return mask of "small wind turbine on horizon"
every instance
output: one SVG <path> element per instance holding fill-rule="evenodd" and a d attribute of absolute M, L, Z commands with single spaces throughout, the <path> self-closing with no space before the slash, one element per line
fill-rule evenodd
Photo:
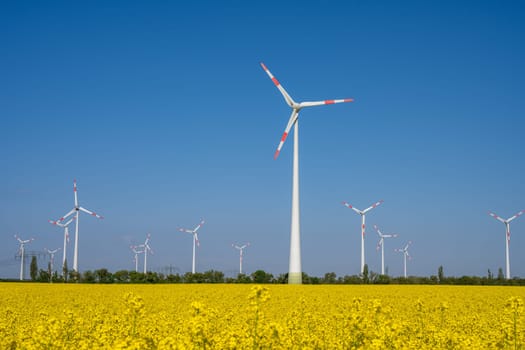
<path fill-rule="evenodd" d="M 387 238 L 394 238 L 398 236 L 397 234 L 383 234 L 375 224 L 374 223 L 374 228 L 377 232 L 380 238 L 378 242 L 376 250 L 377 248 L 378 250 L 380 246 L 381 248 L 381 274 L 383 275 L 385 274 L 384 270 L 384 239 Z"/>
<path fill-rule="evenodd" d="M 517 218 L 523 214 L 525 213 L 524 209 L 513 216 L 507 219 L 504 219 L 500 217 L 492 212 L 489 211 L 489 215 L 493 217 L 499 221 L 505 224 L 506 236 L 506 255 L 505 253 L 506 259 L 506 279 L 510 279 L 511 278 L 510 273 L 510 260 L 509 253 L 510 231 L 510 222 Z"/>
<path fill-rule="evenodd" d="M 81 210 L 86 213 L 99 219 L 103 219 L 103 217 L 89 210 L 79 206 L 78 200 L 76 179 L 75 178 L 73 187 L 74 195 L 74 208 L 58 220 L 56 221 L 61 223 L 72 214 L 75 214 L 75 240 L 74 253 L 73 270 L 78 271 L 78 251 L 79 229 L 79 215 Z"/>
<path fill-rule="evenodd" d="M 353 210 L 358 214 L 361 216 L 361 271 L 362 274 L 364 270 L 365 260 L 365 251 L 364 247 L 365 229 L 365 217 L 368 212 L 378 206 L 385 201 L 381 200 L 380 200 L 364 210 L 360 210 L 354 207 L 348 203 L 346 202 L 342 202 L 343 205 Z"/>
<path fill-rule="evenodd" d="M 66 254 L 67 247 L 67 243 L 69 243 L 69 232 L 68 227 L 75 219 L 75 217 L 73 217 L 64 223 L 58 222 L 60 221 L 55 221 L 49 220 L 49 223 L 64 228 L 64 237 L 63 250 L 62 269 L 64 269 L 66 263 L 67 253 Z"/>
<path fill-rule="evenodd" d="M 289 270 L 288 279 L 288 284 L 302 284 L 301 252 L 300 239 L 300 216 L 299 193 L 299 135 L 298 118 L 300 110 L 306 107 L 310 107 L 340 103 L 353 102 L 352 98 L 333 100 L 329 100 L 310 102 L 295 102 L 279 82 L 272 74 L 266 66 L 261 62 L 261 66 L 273 82 L 284 98 L 285 101 L 292 110 L 291 114 L 274 156 L 276 160 L 293 125 L 294 127 L 293 173 L 292 196 L 292 203 L 290 245 Z"/>
<path fill-rule="evenodd" d="M 23 240 L 15 234 L 14 237 L 19 243 L 20 244 L 19 249 L 19 253 L 21 257 L 20 274 L 20 279 L 22 282 L 24 275 L 24 263 L 25 249 L 25 245 L 33 241 L 34 239 L 35 238 L 26 239 L 28 240 Z"/>
<path fill-rule="evenodd" d="M 46 252 L 50 255 L 50 272 L 52 275 L 52 273 L 54 266 L 54 257 L 55 253 L 56 253 L 61 249 L 59 248 L 58 248 L 54 250 L 50 250 L 47 248 L 45 248 Z M 50 281 L 51 279 L 51 275 L 50 276 Z"/>
<path fill-rule="evenodd" d="M 140 247 L 138 246 L 131 245 L 130 248 L 134 254 L 134 258 L 133 260 L 135 264 L 135 272 L 138 272 L 138 255 L 143 253 L 146 251 L 144 250 L 138 250 L 136 249 Z"/>
<path fill-rule="evenodd" d="M 242 274 L 242 270 L 243 254 L 244 249 L 251 245 L 249 244 L 251 243 L 247 243 L 241 246 L 234 244 L 232 244 L 232 247 L 239 250 L 239 274 Z"/>
<path fill-rule="evenodd" d="M 149 245 L 149 243 L 151 236 L 150 234 L 147 234 L 146 241 L 145 239 L 144 243 L 136 247 L 139 247 L 144 248 L 144 252 L 143 250 L 144 256 L 144 274 L 148 273 L 147 272 L 147 258 L 148 252 L 149 250 L 150 254 L 153 254 L 153 251 Z"/>
<path fill-rule="evenodd" d="M 192 274 L 195 274 L 195 245 L 200 246 L 200 241 L 199 243 L 197 232 L 204 223 L 205 222 L 202 218 L 201 221 L 193 230 L 184 228 L 179 228 L 179 232 L 184 232 L 192 234 L 193 238 L 193 248 L 192 267 Z"/>
<path fill-rule="evenodd" d="M 408 252 L 408 247 L 411 245 L 412 241 L 409 241 L 404 248 L 400 249 L 395 249 L 395 252 L 398 252 L 403 253 L 404 261 L 404 277 L 407 278 L 407 256 L 410 260 L 411 258 L 411 257 Z"/>

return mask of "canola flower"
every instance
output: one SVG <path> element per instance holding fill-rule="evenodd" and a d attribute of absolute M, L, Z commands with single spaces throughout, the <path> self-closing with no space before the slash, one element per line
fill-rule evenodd
<path fill-rule="evenodd" d="M 391 285 L 387 286 L 345 285 L 303 286 L 267 285 L 61 285 L 0 283 L 0 349 L 525 349 L 525 289 L 518 287 L 424 286 Z"/>

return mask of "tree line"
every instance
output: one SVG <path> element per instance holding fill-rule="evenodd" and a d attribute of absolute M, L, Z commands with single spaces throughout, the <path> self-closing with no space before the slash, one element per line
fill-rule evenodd
<path fill-rule="evenodd" d="M 57 283 L 95 283 L 106 284 L 121 283 L 144 284 L 169 283 L 245 283 L 268 284 L 286 284 L 288 280 L 288 273 L 280 274 L 276 276 L 263 270 L 258 270 L 250 274 L 239 274 L 235 277 L 226 277 L 222 271 L 210 270 L 203 272 L 178 274 L 150 272 L 145 273 L 126 270 L 120 270 L 113 273 L 105 268 L 94 270 L 89 270 L 79 273 L 73 270 L 68 270 L 66 261 L 61 275 L 56 271 L 52 272 L 49 263 L 47 269 L 38 269 L 36 257 L 33 258 L 30 265 L 30 276 L 32 282 Z M 510 279 L 506 279 L 501 267 L 495 277 L 489 268 L 486 276 L 465 276 L 457 277 L 445 276 L 443 265 L 439 267 L 436 275 L 424 276 L 393 277 L 379 274 L 369 270 L 366 264 L 361 275 L 351 275 L 337 276 L 335 272 L 328 272 L 321 277 L 311 276 L 303 272 L 302 277 L 303 284 L 413 284 L 442 285 L 504 285 L 525 286 L 525 279 L 517 277 Z"/>

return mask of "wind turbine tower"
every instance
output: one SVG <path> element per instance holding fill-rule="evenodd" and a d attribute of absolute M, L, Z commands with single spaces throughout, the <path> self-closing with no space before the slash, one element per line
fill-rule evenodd
<path fill-rule="evenodd" d="M 247 243 L 241 246 L 234 244 L 232 244 L 232 247 L 239 250 L 239 274 L 242 274 L 242 270 L 243 254 L 244 249 L 251 245 L 249 244 L 251 243 Z"/>
<path fill-rule="evenodd" d="M 397 234 L 383 234 L 375 224 L 374 227 L 380 238 L 377 245 L 378 250 L 380 246 L 381 248 L 381 274 L 383 275 L 385 274 L 384 263 L 384 239 L 387 238 L 394 238 L 398 236 Z"/>
<path fill-rule="evenodd" d="M 52 273 L 54 266 L 54 257 L 55 253 L 59 251 L 61 249 L 59 248 L 58 248 L 54 250 L 50 250 L 46 248 L 45 249 L 50 256 L 50 263 L 51 273 Z M 50 278 L 51 280 L 51 275 Z"/>
<path fill-rule="evenodd" d="M 302 284 L 301 250 L 300 245 L 300 217 L 299 194 L 299 132 L 298 119 L 299 113 L 303 108 L 317 106 L 349 102 L 353 102 L 352 98 L 333 100 L 329 100 L 310 102 L 295 102 L 279 82 L 272 74 L 266 66 L 261 61 L 261 66 L 273 82 L 282 95 L 285 101 L 292 110 L 291 114 L 274 156 L 274 160 L 278 157 L 285 141 L 293 125 L 294 128 L 293 172 L 292 185 L 292 200 L 290 248 L 288 284 Z"/>
<path fill-rule="evenodd" d="M 16 238 L 20 245 L 19 248 L 19 252 L 21 257 L 20 274 L 19 279 L 22 281 L 24 277 L 24 263 L 25 249 L 25 245 L 28 243 L 32 242 L 34 239 L 35 238 L 31 238 L 27 240 L 23 240 L 19 237 L 17 235 L 13 236 Z"/>
<path fill-rule="evenodd" d="M 179 228 L 179 231 L 189 233 L 193 235 L 193 247 L 192 268 L 192 274 L 195 274 L 195 249 L 196 245 L 200 247 L 200 243 L 198 237 L 197 232 L 204 223 L 205 222 L 202 218 L 201 221 L 194 229 L 191 229 Z"/>
<path fill-rule="evenodd" d="M 64 269 L 66 262 L 67 255 L 66 253 L 67 247 L 67 243 L 69 243 L 69 232 L 68 227 L 75 219 L 75 217 L 73 217 L 64 223 L 60 223 L 59 221 L 55 221 L 49 220 L 50 223 L 60 227 L 64 228 L 64 237 L 63 250 L 62 269 Z"/>
<path fill-rule="evenodd" d="M 148 273 L 147 272 L 147 258 L 148 252 L 149 250 L 150 254 L 153 254 L 153 251 L 149 245 L 149 243 L 151 235 L 149 234 L 148 233 L 145 242 L 138 247 L 144 247 L 144 274 Z"/>
<path fill-rule="evenodd" d="M 364 270 L 365 260 L 364 240 L 365 236 L 365 217 L 368 212 L 383 203 L 383 200 L 381 200 L 364 210 L 360 210 L 354 207 L 348 203 L 343 201 L 343 205 L 353 210 L 358 214 L 361 216 L 361 272 L 362 274 Z"/>
<path fill-rule="evenodd" d="M 409 256 L 408 248 L 412 242 L 410 240 L 403 249 L 395 249 L 396 253 L 397 252 L 403 253 L 404 261 L 404 277 L 407 278 L 407 256 L 410 260 L 411 258 L 410 254 Z"/>
<path fill-rule="evenodd" d="M 74 194 L 74 208 L 57 221 L 61 223 L 72 214 L 75 214 L 75 237 L 74 256 L 73 269 L 78 272 L 78 251 L 79 229 L 79 217 L 80 211 L 84 212 L 99 219 L 103 219 L 103 217 L 91 211 L 80 206 L 78 202 L 77 187 L 76 180 L 74 180 L 74 188 L 73 186 Z"/>
<path fill-rule="evenodd" d="M 510 279 L 511 278 L 510 273 L 510 262 L 509 253 L 510 231 L 510 222 L 517 218 L 523 214 L 525 213 L 524 209 L 513 216 L 507 219 L 504 219 L 500 217 L 492 212 L 489 211 L 489 215 L 493 217 L 499 221 L 505 224 L 506 236 L 506 254 L 505 252 L 506 260 L 506 279 Z"/>
<path fill-rule="evenodd" d="M 144 250 L 138 250 L 136 249 L 140 246 L 133 246 L 133 245 L 129 247 L 132 250 L 134 254 L 134 258 L 133 260 L 135 264 L 135 272 L 138 272 L 138 255 L 145 252 Z"/>

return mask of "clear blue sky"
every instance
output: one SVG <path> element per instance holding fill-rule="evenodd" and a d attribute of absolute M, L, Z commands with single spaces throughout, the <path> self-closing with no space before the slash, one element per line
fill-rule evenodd
<path fill-rule="evenodd" d="M 303 271 L 315 276 L 334 271 L 337 275 L 358 274 L 360 263 L 360 223 L 358 215 L 340 204 L 344 200 L 361 209 L 382 198 L 385 202 L 367 216 L 366 259 L 372 271 L 380 271 L 380 255 L 375 249 L 377 238 L 373 224 L 400 237 L 386 242 L 386 264 L 391 275 L 402 275 L 402 255 L 392 251 L 413 240 L 408 274 L 431 275 L 443 264 L 447 275 L 486 275 L 487 269 L 504 268 L 504 226 L 486 214 L 489 209 L 506 218 L 525 208 L 524 162 L 525 58 L 525 5 L 519 2 L 496 1 L 332 2 L 196 2 L 142 1 L 4 2 L 0 5 L 0 199 L 0 277 L 17 277 L 19 263 L 13 259 L 18 247 L 13 234 L 36 238 L 28 250 L 62 247 L 62 230 L 47 223 L 73 207 L 72 180 L 77 178 L 80 204 L 105 216 L 102 222 L 85 215 L 80 220 L 79 270 L 107 267 L 112 271 L 134 268 L 129 243 L 141 243 L 149 232 L 154 253 L 147 263 L 153 270 L 172 264 L 182 273 L 191 270 L 191 236 L 177 231 L 178 226 L 194 226 L 202 216 L 206 221 L 200 232 L 201 247 L 197 250 L 197 271 L 216 269 L 232 275 L 238 267 L 238 253 L 230 244 L 252 242 L 245 252 L 245 270 L 249 273 L 261 268 L 275 274 L 287 272 L 290 225 L 292 138 L 287 141 L 277 161 L 272 158 L 291 111 L 259 65 L 262 60 L 297 101 L 353 97 L 354 103 L 305 109 L 300 116 L 301 215 Z M 511 223 L 511 275 L 525 276 L 525 216 Z"/>

